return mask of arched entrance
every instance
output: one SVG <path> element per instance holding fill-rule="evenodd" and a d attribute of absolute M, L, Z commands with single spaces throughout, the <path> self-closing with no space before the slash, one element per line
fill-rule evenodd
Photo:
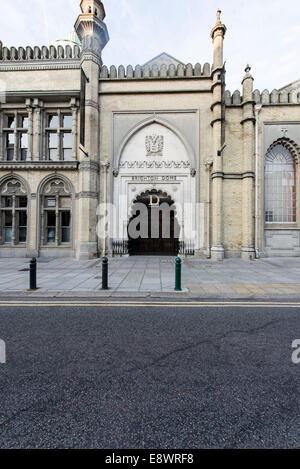
<path fill-rule="evenodd" d="M 137 197 L 133 203 L 132 210 L 132 215 L 128 224 L 128 247 L 129 255 L 135 256 L 138 255 L 159 255 L 174 256 L 178 255 L 179 249 L 179 240 L 180 228 L 176 216 L 176 212 L 174 202 L 170 196 L 165 192 L 154 190 L 144 192 Z"/>

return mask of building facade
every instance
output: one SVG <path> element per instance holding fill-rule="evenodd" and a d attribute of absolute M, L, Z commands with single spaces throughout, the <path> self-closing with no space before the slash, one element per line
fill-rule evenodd
<path fill-rule="evenodd" d="M 262 256 L 300 256 L 299 158 L 300 154 L 300 80 L 273 92 L 254 90 L 250 66 L 246 67 L 241 93 L 226 91 L 223 46 L 226 30 L 218 10 L 216 26 L 211 30 L 213 59 L 212 64 L 185 64 L 165 53 L 140 66 L 105 67 L 102 62 L 102 51 L 110 38 L 104 21 L 105 11 L 101 0 L 81 0 L 81 11 L 74 26 L 80 42 L 73 33 L 71 41 L 58 41 L 55 46 L 7 48 L 0 43 L 0 256 L 72 256 L 85 259 L 106 255 L 179 254 L 216 259 L 227 257 L 241 257 L 247 260 Z M 151 231 L 152 213 L 160 213 L 161 203 L 170 208 L 168 235 L 162 236 L 162 219 L 158 216 L 158 229 Z M 139 230 L 137 205 L 145 207 L 147 227 L 145 236 L 136 237 L 130 231 L 131 223 Z"/>

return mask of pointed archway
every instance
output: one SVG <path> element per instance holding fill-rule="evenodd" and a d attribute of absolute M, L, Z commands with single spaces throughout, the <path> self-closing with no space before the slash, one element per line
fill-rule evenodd
<path fill-rule="evenodd" d="M 173 199 L 167 193 L 160 190 L 153 189 L 144 192 L 137 196 L 132 205 L 132 215 L 129 220 L 128 225 L 128 247 L 129 255 L 134 256 L 140 255 L 177 256 L 179 251 L 179 240 L 180 228 L 176 216 L 176 211 Z"/>

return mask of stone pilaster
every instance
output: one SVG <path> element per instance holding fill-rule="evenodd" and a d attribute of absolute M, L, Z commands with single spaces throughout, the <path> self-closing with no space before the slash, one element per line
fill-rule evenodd
<path fill-rule="evenodd" d="M 212 113 L 211 128 L 212 126 L 212 154 L 213 158 L 212 181 L 212 239 L 211 258 L 221 261 L 224 257 L 223 232 L 223 164 L 222 149 L 224 142 L 224 90 L 225 80 L 223 62 L 223 44 L 226 28 L 221 22 L 220 18 L 221 10 L 217 11 L 217 22 L 211 33 L 214 51 L 214 59 L 212 73 L 212 86 L 213 96 L 211 109 Z"/>
<path fill-rule="evenodd" d="M 242 259 L 249 260 L 255 258 L 255 227 L 254 208 L 255 184 L 254 159 L 255 125 L 253 91 L 253 82 L 254 80 L 250 73 L 251 68 L 247 65 L 245 70 L 246 74 L 242 82 L 243 88 L 243 99 L 242 103 L 243 109 L 243 118 L 241 124 L 243 127 L 243 163 L 242 216 Z"/>

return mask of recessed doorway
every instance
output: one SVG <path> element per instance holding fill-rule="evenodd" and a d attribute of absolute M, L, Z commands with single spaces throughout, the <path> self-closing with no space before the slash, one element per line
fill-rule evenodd
<path fill-rule="evenodd" d="M 129 221 L 128 226 L 128 247 L 129 255 L 134 256 L 143 255 L 156 256 L 177 256 L 179 251 L 179 240 L 180 228 L 176 216 L 176 211 L 174 202 L 168 194 L 162 191 L 152 190 L 144 192 L 137 197 L 133 203 L 132 208 L 132 216 Z"/>

